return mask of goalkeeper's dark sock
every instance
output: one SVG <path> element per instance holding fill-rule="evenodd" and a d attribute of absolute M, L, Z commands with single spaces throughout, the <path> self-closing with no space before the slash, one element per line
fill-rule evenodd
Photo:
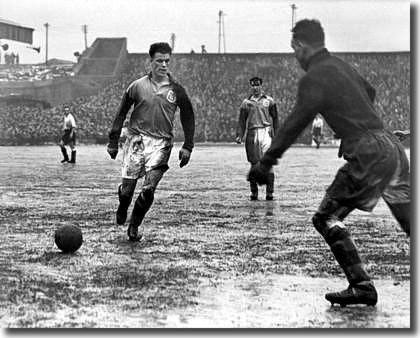
<path fill-rule="evenodd" d="M 348 230 L 335 224 L 327 233 L 325 237 L 326 242 L 328 243 L 337 261 L 343 270 L 350 284 L 353 285 L 365 281 L 370 281 L 370 277 L 364 269 L 360 256 Z"/>

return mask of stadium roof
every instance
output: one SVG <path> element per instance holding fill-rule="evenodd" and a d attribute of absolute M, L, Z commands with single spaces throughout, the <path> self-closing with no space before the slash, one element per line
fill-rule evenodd
<path fill-rule="evenodd" d="M 16 26 L 21 26 L 21 25 L 13 21 L 2 19 L 4 18 L 0 18 L 0 23 L 3 23 Z"/>
<path fill-rule="evenodd" d="M 25 43 L 32 44 L 32 34 L 34 30 L 33 28 L 25 27 L 18 23 L 0 18 L 0 39 L 5 39 L 12 40 Z"/>

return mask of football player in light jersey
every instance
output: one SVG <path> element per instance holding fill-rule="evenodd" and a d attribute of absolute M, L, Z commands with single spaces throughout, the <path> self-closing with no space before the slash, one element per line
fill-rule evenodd
<path fill-rule="evenodd" d="M 278 127 L 278 116 L 277 107 L 272 97 L 265 94 L 262 89 L 262 79 L 258 77 L 254 77 L 250 79 L 250 83 L 252 90 L 252 94 L 241 103 L 236 138 L 236 142 L 241 143 L 246 133 L 245 146 L 248 162 L 253 166 L 261 159 L 266 150 L 270 147 L 272 138 L 276 132 Z M 266 200 L 273 200 L 274 184 L 274 171 L 270 171 L 269 180 L 266 186 Z M 258 200 L 258 186 L 256 182 L 251 180 L 250 185 L 251 194 L 249 199 L 254 200 Z"/>
<path fill-rule="evenodd" d="M 65 163 L 67 162 L 72 163 L 76 163 L 76 131 L 75 133 L 76 125 L 75 119 L 70 111 L 70 107 L 68 105 L 64 105 L 63 113 L 64 115 L 63 134 L 59 143 L 60 148 L 63 155 L 63 159 L 60 163 Z M 69 159 L 67 151 L 65 147 L 66 145 L 70 147 L 71 151 L 71 157 L 69 161 Z"/>
<path fill-rule="evenodd" d="M 312 131 L 311 129 L 313 139 L 316 145 L 317 150 L 320 147 L 322 135 L 323 133 L 323 121 L 320 115 L 318 114 L 315 118 L 312 124 Z"/>
<path fill-rule="evenodd" d="M 125 118 L 132 106 L 133 108 L 127 127 L 126 140 L 123 147 L 122 172 L 122 183 L 118 188 L 119 204 L 116 214 L 116 223 L 123 226 L 127 218 L 127 210 L 132 200 L 138 179 L 145 178 L 141 190 L 134 204 L 127 232 L 129 241 L 139 241 L 142 237 L 142 232 L 139 228 L 147 212 L 153 203 L 155 190 L 159 182 L 168 168 L 168 162 L 173 145 L 173 133 L 175 113 L 179 110 L 181 123 L 184 133 L 184 143 L 179 152 L 180 167 L 184 167 L 189 162 L 194 143 L 195 120 L 192 104 L 185 90 L 169 73 L 169 67 L 172 51 L 169 44 L 162 42 L 151 44 L 149 52 L 152 72 L 131 83 L 125 91 L 118 111 L 109 134 L 109 142 L 107 150 L 113 160 L 118 152 L 118 143 Z"/>

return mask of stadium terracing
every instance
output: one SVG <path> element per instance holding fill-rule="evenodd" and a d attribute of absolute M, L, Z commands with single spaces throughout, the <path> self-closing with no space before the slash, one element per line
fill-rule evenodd
<path fill-rule="evenodd" d="M 149 54 L 127 53 L 125 38 L 97 38 L 90 48 L 85 50 L 69 72 L 48 79 L 15 81 L 0 81 L 0 100 L 7 103 L 1 106 L 1 117 L 0 144 L 40 143 L 54 142 L 58 136 L 61 123 L 60 107 L 64 103 L 71 103 L 79 126 L 79 139 L 88 142 L 105 142 L 110 125 L 118 107 L 122 92 L 130 82 L 148 72 Z M 171 72 L 186 88 L 196 112 L 196 141 L 217 142 L 232 141 L 235 133 L 239 104 L 249 94 L 248 79 L 256 75 L 264 78 L 264 91 L 276 100 L 281 121 L 290 111 L 294 102 L 298 80 L 303 74 L 292 54 L 281 53 L 227 54 L 184 54 L 174 53 L 171 64 Z M 389 53 L 332 53 L 351 63 L 377 90 L 376 107 L 390 129 L 410 129 L 410 52 L 391 52 Z M 22 115 L 29 109 L 34 110 L 36 118 L 42 120 L 34 123 L 48 123 L 48 127 L 43 130 L 35 127 L 30 128 L 19 121 L 26 120 Z M 176 139 L 182 140 L 182 131 L 177 118 Z M 299 141 L 305 143 L 310 142 L 309 132 L 304 132 Z M 8 69 L 2 67 L 1 71 L 9 74 L 20 68 Z"/>

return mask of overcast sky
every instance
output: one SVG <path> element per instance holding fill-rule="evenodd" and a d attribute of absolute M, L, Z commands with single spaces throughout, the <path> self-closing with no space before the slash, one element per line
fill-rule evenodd
<path fill-rule="evenodd" d="M 150 43 L 157 41 L 169 41 L 172 32 L 176 35 L 175 52 L 185 53 L 191 50 L 200 51 L 200 47 L 203 43 L 209 53 L 216 53 L 218 49 L 218 13 L 220 9 L 225 13 L 224 20 L 226 53 L 280 52 L 290 52 L 290 32 L 292 21 L 292 13 L 291 4 L 297 4 L 296 19 L 315 18 L 320 20 L 325 29 L 327 47 L 332 51 L 410 51 L 410 2 L 385 0 L 377 1 L 324 0 L 320 1 L 247 0 L 60 0 L 0 0 L 0 17 L 35 29 L 33 46 L 41 46 L 41 53 L 38 54 L 24 44 L 1 40 L 2 44 L 7 42 L 12 50 L 19 52 L 21 63 L 33 63 L 45 61 L 45 23 L 49 22 L 49 57 L 75 61 L 73 53 L 84 49 L 84 39 L 81 25 L 88 25 L 87 41 L 90 46 L 97 37 L 127 37 L 129 52 L 147 53 Z M 223 40 L 221 46 L 223 52 Z"/>

